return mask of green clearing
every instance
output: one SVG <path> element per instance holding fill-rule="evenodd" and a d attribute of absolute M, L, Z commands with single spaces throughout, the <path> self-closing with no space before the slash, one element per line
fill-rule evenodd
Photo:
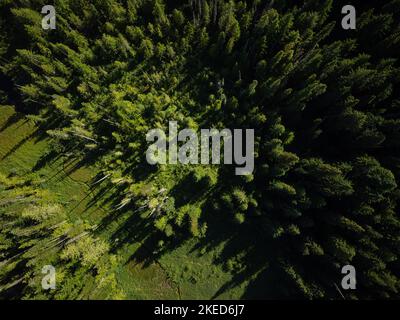
<path fill-rule="evenodd" d="M 144 232 L 151 226 L 142 224 L 144 220 L 128 211 L 122 215 L 115 216 L 97 232 L 99 236 L 115 244 L 115 253 L 119 257 L 120 265 L 117 271 L 117 282 L 123 289 L 128 299 L 208 299 L 212 298 L 225 299 L 237 299 L 243 295 L 246 283 L 223 290 L 221 294 L 216 294 L 223 286 L 231 280 L 232 276 L 219 265 L 214 263 L 223 249 L 223 243 L 209 250 L 201 249 L 195 239 L 188 240 L 172 250 L 168 251 L 161 255 L 154 255 L 147 243 L 150 237 Z M 71 218 L 87 220 L 93 224 L 99 223 L 107 215 L 106 211 L 111 209 L 110 199 L 104 194 L 99 198 L 95 198 L 98 191 L 90 189 L 90 183 L 96 173 L 96 169 L 92 167 L 74 167 L 74 164 L 67 163 L 61 158 L 45 162 L 35 173 L 43 178 L 43 186 L 57 194 L 61 203 L 65 205 Z M 46 152 L 49 146 L 49 140 L 39 133 L 33 122 L 16 113 L 12 106 L 0 106 L 0 172 L 6 175 L 12 172 L 22 175 L 33 170 Z"/>

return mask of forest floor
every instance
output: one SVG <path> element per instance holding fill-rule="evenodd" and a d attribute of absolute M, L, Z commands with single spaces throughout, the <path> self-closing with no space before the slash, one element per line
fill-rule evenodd
<path fill-rule="evenodd" d="M 94 189 L 90 186 L 97 173 L 95 168 L 60 158 L 46 160 L 46 155 L 49 148 L 49 141 L 45 134 L 40 132 L 34 123 L 15 111 L 12 106 L 0 106 L 0 172 L 7 175 L 13 172 L 21 176 L 32 171 L 44 180 L 43 186 L 58 195 L 60 203 L 64 204 L 71 220 L 82 219 L 99 226 L 97 236 L 107 239 L 110 243 L 114 254 L 118 256 L 120 262 L 117 274 L 117 279 L 128 299 L 237 299 L 246 296 L 246 289 L 249 283 L 247 279 L 236 283 L 232 274 L 224 269 L 221 263 L 215 263 L 226 249 L 226 243 L 222 240 L 212 246 L 201 246 L 195 238 L 182 243 L 160 255 L 154 255 L 148 244 L 149 234 L 145 231 L 152 227 L 137 215 L 127 212 L 123 214 L 109 214 L 112 210 L 112 193 L 108 190 Z"/>

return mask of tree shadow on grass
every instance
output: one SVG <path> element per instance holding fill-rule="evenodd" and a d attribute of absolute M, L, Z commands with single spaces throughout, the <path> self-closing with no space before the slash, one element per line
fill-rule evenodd
<path fill-rule="evenodd" d="M 207 252 L 214 251 L 217 247 L 218 253 L 214 259 L 213 263 L 220 266 L 227 272 L 231 274 L 233 278 L 218 289 L 210 299 L 217 299 L 223 294 L 237 287 L 246 286 L 242 298 L 251 299 L 267 299 L 279 296 L 276 290 L 277 273 L 274 267 L 276 260 L 275 249 L 266 235 L 258 223 L 244 223 L 240 225 L 234 223 L 230 217 L 226 214 L 209 209 L 205 211 L 204 220 L 207 221 L 208 228 L 205 237 L 201 239 L 192 247 L 191 252 L 200 255 L 200 252 Z"/>
<path fill-rule="evenodd" d="M 245 223 L 241 225 L 233 223 L 228 214 L 213 209 L 214 199 L 210 196 L 211 190 L 198 188 L 193 183 L 189 174 L 171 189 L 168 195 L 176 199 L 175 206 L 177 208 L 188 203 L 195 203 L 202 199 L 202 221 L 207 222 L 208 226 L 207 232 L 204 238 L 199 238 L 196 244 L 191 248 L 191 253 L 201 256 L 201 252 L 219 252 L 212 262 L 232 274 L 231 280 L 224 284 L 211 298 L 215 300 L 228 291 L 236 287 L 246 285 L 242 298 L 253 299 L 266 299 L 280 296 L 279 281 L 275 267 L 275 249 L 272 244 L 268 245 L 268 238 L 259 223 Z M 154 219 L 150 217 L 148 211 L 139 211 L 133 206 L 120 211 L 114 211 L 106 216 L 101 223 L 103 231 L 107 229 L 111 234 L 111 252 L 117 252 L 125 246 L 133 244 L 138 245 L 134 252 L 126 259 L 125 264 L 132 262 L 139 263 L 146 267 L 158 262 L 163 255 L 170 253 L 180 247 L 184 241 L 188 239 L 188 233 L 178 234 L 173 238 L 167 238 L 154 227 Z M 104 185 L 98 192 L 98 197 L 95 202 L 99 201 L 107 191 Z M 114 205 L 121 201 L 109 197 L 108 202 Z M 232 270 L 228 270 L 229 261 L 234 261 L 236 265 Z M 164 240 L 164 245 L 160 248 L 159 241 Z M 113 223 L 115 227 L 110 227 Z"/>
<path fill-rule="evenodd" d="M 177 209 L 183 205 L 190 203 L 202 203 L 202 221 L 207 222 L 208 228 L 205 238 L 200 238 L 192 248 L 191 253 L 201 256 L 201 252 L 218 251 L 213 264 L 220 266 L 232 275 L 231 279 L 218 289 L 211 298 L 217 299 L 227 292 L 237 287 L 246 286 L 242 298 L 251 299 L 265 299 L 286 296 L 279 285 L 281 277 L 276 266 L 276 258 L 275 249 L 259 224 L 253 221 L 239 225 L 232 222 L 232 214 L 221 210 L 216 211 L 213 207 L 215 200 L 211 195 L 223 192 L 222 186 L 220 190 L 203 188 L 195 184 L 189 173 L 171 189 L 168 195 L 175 198 L 175 205 Z M 138 248 L 122 263 L 127 264 L 133 261 L 147 267 L 154 263 L 158 264 L 161 257 L 180 247 L 187 238 L 188 234 L 180 234 L 174 239 L 166 238 L 154 226 L 154 218 L 149 216 L 149 211 L 142 211 L 135 207 L 134 202 L 121 210 L 115 209 L 121 202 L 125 195 L 126 186 L 117 186 L 110 183 L 109 178 L 97 184 L 93 184 L 103 177 L 105 173 L 100 173 L 87 183 L 90 191 L 71 209 L 71 213 L 86 202 L 85 213 L 95 208 L 101 208 L 106 210 L 96 230 L 96 234 L 109 234 L 111 252 L 115 253 L 127 246 L 134 244 Z M 64 165 L 49 179 L 58 177 L 59 181 L 87 164 L 85 159 L 74 159 L 73 148 L 69 151 L 73 155 L 64 161 Z M 55 161 L 61 157 L 56 153 L 43 157 L 37 167 L 43 166 L 47 161 Z M 144 166 L 138 169 L 141 173 L 140 178 L 146 180 L 153 172 Z M 158 244 L 160 240 L 165 240 L 161 249 Z M 229 270 L 228 265 L 233 261 L 235 266 Z"/>
<path fill-rule="evenodd" d="M 212 207 L 214 200 L 210 195 L 219 192 L 213 187 L 208 189 L 200 183 L 195 183 L 190 172 L 169 191 L 168 196 L 174 198 L 176 210 L 189 203 L 194 204 L 202 203 L 203 214 L 201 219 L 207 222 L 208 228 L 205 238 L 199 239 L 196 245 L 192 248 L 192 252 L 200 256 L 202 251 L 212 251 L 223 245 L 223 249 L 213 263 L 225 267 L 228 260 L 234 258 L 245 251 L 241 263 L 247 267 L 238 271 L 232 271 L 232 280 L 227 283 L 216 292 L 213 298 L 216 298 L 228 290 L 244 283 L 250 278 L 263 272 L 268 264 L 265 258 L 265 248 L 259 250 L 260 241 L 265 241 L 261 230 L 251 224 L 239 225 L 232 223 L 227 215 L 215 211 Z M 154 263 L 158 264 L 161 257 L 179 248 L 189 237 L 188 231 L 179 231 L 171 237 L 167 237 L 154 227 L 154 216 L 150 216 L 148 208 L 141 209 L 135 206 L 135 200 L 121 210 L 116 210 L 124 196 L 125 187 L 112 185 L 108 178 L 91 187 L 91 193 L 92 197 L 87 206 L 89 208 L 96 205 L 105 208 L 110 208 L 109 212 L 105 214 L 96 230 L 100 234 L 107 234 L 110 240 L 111 252 L 116 253 L 134 244 L 135 250 L 126 259 L 123 263 L 128 264 L 133 261 L 147 267 Z M 142 170 L 141 178 L 146 178 L 153 172 Z M 93 183 L 104 177 L 104 172 L 93 178 Z M 256 297 L 258 289 L 254 289 L 251 294 Z M 159 244 L 161 239 L 164 243 L 160 248 Z"/>
<path fill-rule="evenodd" d="M 17 143 L 9 150 L 5 153 L 1 159 L 1 161 L 4 160 L 14 153 L 28 141 L 32 139 L 35 136 L 36 132 L 33 132 L 33 133 L 23 138 Z"/>
<path fill-rule="evenodd" d="M 188 203 L 202 203 L 203 214 L 201 218 L 203 222 L 207 222 L 208 228 L 205 237 L 198 240 L 191 253 L 201 256 L 201 252 L 218 250 L 218 254 L 212 262 L 226 269 L 229 261 L 234 261 L 237 265 L 229 271 L 232 275 L 231 280 L 225 283 L 211 298 L 216 299 L 228 291 L 243 285 L 247 286 L 242 297 L 250 299 L 271 298 L 280 296 L 280 291 L 278 272 L 275 267 L 275 255 L 273 245 L 268 245 L 268 240 L 257 223 L 245 223 L 239 226 L 231 222 L 231 214 L 214 210 L 212 205 L 215 200 L 211 195 L 219 192 L 215 189 L 208 189 L 195 184 L 189 174 L 170 190 L 169 196 L 175 198 L 176 209 Z M 124 197 L 124 186 L 113 186 L 107 179 L 98 184 L 92 185 L 105 174 L 101 173 L 88 183 L 89 191 L 70 211 L 75 211 L 82 203 L 86 203 L 85 212 L 89 212 L 95 207 L 110 208 L 109 212 L 102 217 L 98 227 L 95 232 L 111 234 L 110 239 L 111 251 L 115 253 L 125 246 L 132 244 L 138 244 L 137 248 L 127 259 L 124 264 L 134 261 L 146 267 L 158 262 L 162 256 L 180 247 L 187 238 L 187 234 L 180 234 L 174 239 L 166 239 L 154 226 L 154 219 L 149 217 L 147 212 L 139 210 L 132 205 L 128 206 L 122 210 L 114 210 Z M 61 180 L 70 175 L 77 170 L 95 161 L 97 154 L 92 154 L 80 159 L 75 156 L 76 145 L 69 145 L 62 154 L 55 151 L 43 155 L 34 166 L 34 170 L 38 170 L 47 164 L 56 162 L 62 158 L 66 158 L 63 165 L 48 180 L 56 179 Z M 144 181 L 154 173 L 154 168 L 143 165 L 130 168 L 137 181 Z M 40 131 L 36 131 L 31 135 L 25 138 L 8 153 L 13 152 L 29 139 L 36 137 L 41 140 Z M 166 240 L 161 249 L 158 244 L 161 239 Z"/>
<path fill-rule="evenodd" d="M 24 115 L 23 115 L 19 113 L 13 113 L 0 128 L 0 133 L 4 131 L 11 126 L 19 121 L 24 118 Z M 24 120 L 27 121 L 29 120 Z"/>

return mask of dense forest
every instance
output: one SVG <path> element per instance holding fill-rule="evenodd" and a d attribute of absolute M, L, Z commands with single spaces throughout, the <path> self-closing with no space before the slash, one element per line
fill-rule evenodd
<path fill-rule="evenodd" d="M 120 215 L 138 216 L 151 225 L 149 245 L 157 258 L 174 249 L 193 237 L 205 251 L 218 244 L 225 244 L 224 254 L 214 258 L 234 279 L 229 286 L 251 279 L 249 286 L 261 288 L 260 298 L 301 299 L 369 299 L 400 298 L 400 189 L 400 0 L 376 1 L 371 5 L 364 1 L 350 1 L 357 9 L 357 30 L 344 30 L 341 25 L 343 1 L 329 0 L 281 1 L 237 0 L 55 0 L 56 29 L 43 30 L 42 25 L 44 0 L 2 0 L 0 6 L 0 104 L 13 106 L 52 141 L 41 163 L 57 157 L 95 167 L 97 171 L 91 183 L 113 206 L 100 225 L 91 225 L 83 220 L 69 217 L 56 195 L 45 189 L 35 172 L 21 176 L 12 172 L 0 172 L 0 297 L 38 299 L 125 298 L 112 272 L 119 263 L 114 248 L 114 239 L 97 238 L 97 232 Z M 230 165 L 151 165 L 146 162 L 146 133 L 153 128 L 168 130 L 168 121 L 177 121 L 180 128 L 238 128 L 255 130 L 255 166 L 252 175 L 236 175 Z M 61 290 L 43 291 L 40 286 L 41 267 L 48 264 L 57 266 Z M 353 265 L 357 272 L 357 290 L 339 290 L 344 265 Z M 97 294 L 102 285 L 108 294 Z"/>

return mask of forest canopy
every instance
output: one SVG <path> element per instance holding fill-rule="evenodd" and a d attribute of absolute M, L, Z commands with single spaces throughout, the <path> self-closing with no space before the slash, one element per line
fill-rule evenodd
<path fill-rule="evenodd" d="M 43 30 L 41 9 L 48 2 L 40 0 L 6 0 L 1 2 L 0 39 L 1 103 L 13 105 L 37 126 L 52 141 L 47 156 L 73 158 L 98 168 L 93 185 L 112 194 L 113 207 L 109 219 L 124 212 L 140 216 L 151 224 L 155 251 L 158 256 L 193 237 L 208 247 L 231 240 L 234 253 L 228 258 L 216 257 L 238 282 L 246 278 L 267 288 L 260 298 L 339 299 L 342 266 L 353 265 L 357 271 L 357 289 L 344 292 L 348 299 L 400 298 L 400 227 L 399 206 L 400 150 L 400 1 L 375 2 L 373 7 L 364 1 L 351 1 L 357 9 L 357 26 L 355 30 L 342 30 L 341 23 L 343 2 L 330 0 L 280 1 L 193 0 L 187 1 L 151 0 L 55 0 L 56 29 Z M 106 240 L 97 241 L 92 226 L 68 221 L 57 202 L 37 194 L 34 204 L 15 207 L 15 196 L 33 197 L 35 182 L 25 184 L 26 177 L 0 176 L 0 265 L 17 258 L 0 272 L 0 283 L 4 286 L 16 280 L 18 258 L 31 273 L 44 259 L 38 252 L 59 239 L 58 249 L 50 259 L 74 273 L 65 272 L 67 283 L 81 282 L 87 269 L 92 270 L 95 282 L 118 263 Z M 236 176 L 230 166 L 218 165 L 148 164 L 146 160 L 146 133 L 153 128 L 167 131 L 169 121 L 177 121 L 180 127 L 198 131 L 202 128 L 226 128 L 255 129 L 254 170 L 251 175 Z M 109 286 L 110 298 L 124 298 L 111 275 L 103 284 Z M 21 296 L 36 297 L 43 294 L 22 281 L 28 285 L 18 287 Z M 57 294 L 54 298 L 79 298 L 80 289 Z M 85 230 L 91 235 L 83 240 L 68 242 Z M 63 225 L 49 232 L 48 228 L 64 220 L 69 223 L 70 229 Z"/>

